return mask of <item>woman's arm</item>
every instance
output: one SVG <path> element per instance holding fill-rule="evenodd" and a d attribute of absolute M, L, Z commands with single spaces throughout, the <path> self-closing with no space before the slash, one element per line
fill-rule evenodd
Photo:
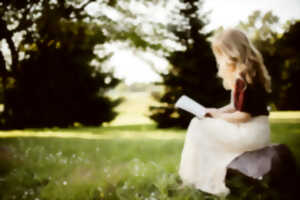
<path fill-rule="evenodd" d="M 220 112 L 227 113 L 231 113 L 236 111 L 236 110 L 232 104 L 229 104 L 225 106 L 218 109 Z"/>
<path fill-rule="evenodd" d="M 239 111 L 235 111 L 231 113 L 218 112 L 214 112 L 210 113 L 213 118 L 217 118 L 222 119 L 229 122 L 234 123 L 241 123 L 249 121 L 251 119 L 251 115 L 248 113 Z"/>
<path fill-rule="evenodd" d="M 231 93 L 231 101 L 232 103 L 219 109 L 209 109 L 208 112 L 207 117 L 219 118 L 232 123 L 240 123 L 249 121 L 251 118 L 251 114 L 243 111 L 245 109 L 243 109 L 245 105 L 244 103 L 245 99 L 245 94 L 247 90 L 247 86 L 245 81 L 242 79 L 237 79 L 234 88 L 234 92 Z"/>
<path fill-rule="evenodd" d="M 206 108 L 207 112 L 212 114 L 217 112 L 220 113 L 231 113 L 236 111 L 236 110 L 233 106 L 232 104 L 229 104 L 220 108 Z"/>

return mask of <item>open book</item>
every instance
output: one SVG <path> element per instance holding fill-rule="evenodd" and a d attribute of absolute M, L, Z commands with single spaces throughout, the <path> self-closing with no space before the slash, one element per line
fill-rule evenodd
<path fill-rule="evenodd" d="M 175 104 L 175 107 L 178 108 L 182 109 L 193 114 L 197 117 L 199 118 L 203 118 L 207 112 L 205 107 L 185 95 L 184 95 L 180 97 Z"/>

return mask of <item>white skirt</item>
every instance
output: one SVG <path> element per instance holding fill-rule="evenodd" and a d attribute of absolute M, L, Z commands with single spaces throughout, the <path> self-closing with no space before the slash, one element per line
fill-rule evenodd
<path fill-rule="evenodd" d="M 191 121 L 188 128 L 179 168 L 179 173 L 184 185 L 191 185 L 203 191 L 220 196 L 226 196 L 230 191 L 225 185 L 225 179 L 227 167 L 232 160 L 244 152 L 261 148 L 270 144 L 270 131 L 268 117 L 266 116 L 258 116 L 245 123 L 230 123 L 220 119 L 208 118 L 199 119 L 195 117 Z"/>

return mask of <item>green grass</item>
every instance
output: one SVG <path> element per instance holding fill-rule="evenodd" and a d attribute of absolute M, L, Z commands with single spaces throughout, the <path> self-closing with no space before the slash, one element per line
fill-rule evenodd
<path fill-rule="evenodd" d="M 116 110 L 122 113 L 112 122 L 103 127 L 82 127 L 63 129 L 56 128 L 48 129 L 37 129 L 0 131 L 0 200 L 117 200 L 211 200 L 218 198 L 187 187 L 182 188 L 177 172 L 186 130 L 168 129 L 164 130 L 155 128 L 152 121 L 148 118 L 149 112 L 147 108 L 150 104 L 155 105 L 154 100 L 145 93 L 135 93 L 137 94 L 125 95 L 126 99 Z M 300 112 L 273 112 L 270 117 L 272 134 L 272 141 L 276 143 L 283 143 L 288 145 L 300 164 Z M 230 195 L 227 200 L 242 199 L 240 195 L 234 196 Z M 258 195 L 251 199 L 264 199 Z"/>
<path fill-rule="evenodd" d="M 140 124 L 153 124 L 153 120 L 151 120 L 148 116 L 151 114 L 149 110 L 149 106 L 158 106 L 161 104 L 155 100 L 154 99 L 149 93 L 145 92 L 129 92 L 122 94 L 115 97 L 113 98 L 121 97 L 125 100 L 118 106 L 117 105 L 116 111 L 120 113 L 116 119 L 109 123 L 107 124 L 109 125 L 113 125 L 113 126 L 117 125 Z"/>
<path fill-rule="evenodd" d="M 2 199 L 22 199 L 100 199 L 160 199 L 168 195 L 168 191 L 175 190 L 178 180 L 176 173 L 179 160 L 179 155 L 182 148 L 182 131 L 177 131 L 178 138 L 174 138 L 173 131 L 166 131 L 165 134 L 170 134 L 169 138 L 161 139 L 161 130 L 155 130 L 153 126 L 125 126 L 127 127 L 99 128 L 82 128 L 74 130 L 56 130 L 52 131 L 53 137 L 36 137 L 6 138 L 1 140 L 1 144 L 9 148 L 13 155 L 12 165 L 14 169 L 9 172 L 5 177 L 1 179 L 0 186 L 2 194 Z M 88 131 L 93 135 L 112 135 L 112 138 L 66 138 L 56 137 L 54 133 L 64 132 L 69 133 L 69 131 L 75 132 L 79 135 L 86 135 Z M 114 137 L 115 134 L 120 135 L 129 132 L 133 132 L 133 136 L 119 137 Z M 142 134 L 154 135 L 151 137 L 143 137 Z M 31 133 L 36 136 L 35 133 L 40 132 L 36 130 Z"/>
<path fill-rule="evenodd" d="M 188 187 L 180 188 L 181 183 L 177 173 L 180 156 L 183 145 L 185 134 L 184 130 L 169 129 L 165 130 L 155 129 L 154 125 L 141 125 L 106 127 L 100 128 L 96 127 L 61 129 L 34 129 L 22 131 L 10 131 L 0 132 L 0 146 L 4 149 L 0 154 L 0 199 L 5 200 L 9 199 L 56 200 L 71 200 L 126 199 L 130 200 L 139 199 L 153 200 L 158 199 L 219 199 Z M 299 148 L 300 144 L 300 123 L 279 123 L 275 122 L 271 124 L 272 136 L 272 141 L 276 143 L 284 143 L 288 145 L 299 162 L 300 154 Z M 230 197 L 227 199 L 235 199 Z"/>

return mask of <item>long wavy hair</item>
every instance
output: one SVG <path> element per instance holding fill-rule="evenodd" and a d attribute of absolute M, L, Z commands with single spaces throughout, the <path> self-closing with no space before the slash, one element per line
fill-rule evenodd
<path fill-rule="evenodd" d="M 260 53 L 249 40 L 246 35 L 242 31 L 235 29 L 229 29 L 217 34 L 212 41 L 212 49 L 216 58 L 217 63 L 229 66 L 234 66 L 236 73 L 236 78 L 241 77 L 245 79 L 248 84 L 252 84 L 257 79 L 267 92 L 271 92 L 271 78 L 264 64 L 262 55 Z"/>

